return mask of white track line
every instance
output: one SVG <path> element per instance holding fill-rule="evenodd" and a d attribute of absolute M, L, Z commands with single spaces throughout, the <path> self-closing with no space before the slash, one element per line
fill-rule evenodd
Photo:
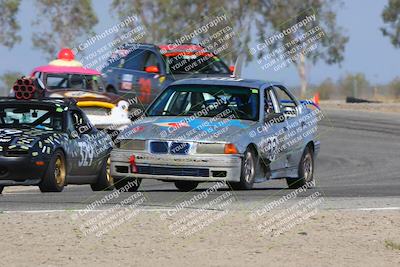
<path fill-rule="evenodd" d="M 64 209 L 57 209 L 53 210 L 18 210 L 4 211 L 0 211 L 0 213 L 6 214 L 21 213 L 28 213 L 26 214 L 33 213 L 31 214 L 40 213 L 46 213 L 69 212 L 101 212 L 107 210 L 105 209 L 100 209 L 92 210 L 88 211 L 83 209 L 70 209 L 72 210 Z M 372 208 L 347 208 L 325 209 L 321 209 L 319 210 L 334 211 L 381 211 L 396 210 L 400 210 L 400 207 L 376 207 Z M 175 209 L 167 208 L 143 208 L 137 210 L 148 212 L 158 212 L 175 211 Z M 234 211 L 246 211 L 251 212 L 250 210 L 231 210 Z M 223 211 L 221 210 L 214 210 L 217 211 Z M 189 209 L 184 209 L 187 210 L 191 210 Z"/>
<path fill-rule="evenodd" d="M 376 211 L 393 210 L 400 210 L 400 207 L 379 207 L 375 208 L 360 208 L 350 209 L 346 209 L 344 210 L 360 211 Z"/>

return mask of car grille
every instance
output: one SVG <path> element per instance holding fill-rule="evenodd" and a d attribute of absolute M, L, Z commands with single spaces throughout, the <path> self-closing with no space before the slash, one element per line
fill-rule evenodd
<path fill-rule="evenodd" d="M 190 149 L 190 144 L 188 143 L 178 142 L 174 142 L 168 143 L 170 142 L 157 141 L 154 141 L 150 142 L 150 149 L 151 153 L 162 154 L 168 154 L 166 153 L 175 154 L 184 155 L 188 154 Z"/>
<path fill-rule="evenodd" d="M 150 143 L 150 149 L 151 153 L 164 153 L 164 154 L 168 153 L 168 143 L 166 142 L 162 142 L 154 141 Z"/>
<path fill-rule="evenodd" d="M 5 156 L 19 156 L 28 155 L 29 151 L 27 150 L 22 150 L 14 149 L 12 150 L 6 150 L 4 153 Z"/>
<path fill-rule="evenodd" d="M 188 154 L 190 146 L 189 143 L 184 143 L 172 142 L 170 148 L 170 153 L 173 154 Z"/>
<path fill-rule="evenodd" d="M 141 166 L 137 166 L 137 173 L 141 174 L 156 175 L 165 175 L 182 176 L 203 177 L 209 177 L 209 169 L 205 168 L 185 168 L 163 167 Z"/>

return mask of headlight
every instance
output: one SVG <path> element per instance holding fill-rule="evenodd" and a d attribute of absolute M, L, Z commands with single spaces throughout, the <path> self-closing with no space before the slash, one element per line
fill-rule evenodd
<path fill-rule="evenodd" d="M 198 143 L 196 152 L 200 154 L 224 154 L 224 152 L 225 144 L 218 144 L 208 143 Z"/>
<path fill-rule="evenodd" d="M 118 148 L 128 150 L 145 150 L 145 140 L 140 140 L 122 139 L 117 141 L 119 141 L 119 143 Z"/>

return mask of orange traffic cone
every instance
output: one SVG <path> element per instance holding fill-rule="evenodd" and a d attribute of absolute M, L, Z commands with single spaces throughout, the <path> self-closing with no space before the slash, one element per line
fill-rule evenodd
<path fill-rule="evenodd" d="M 313 98 L 313 102 L 318 106 L 319 106 L 320 97 L 320 93 L 318 92 L 317 91 Z"/>

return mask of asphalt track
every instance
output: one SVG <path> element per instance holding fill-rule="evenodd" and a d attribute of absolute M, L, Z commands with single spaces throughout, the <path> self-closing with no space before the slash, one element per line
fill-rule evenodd
<path fill-rule="evenodd" d="M 324 198 L 322 208 L 331 209 L 363 209 L 367 208 L 388 209 L 400 209 L 400 115 L 393 113 L 382 113 L 342 110 L 324 110 L 325 116 L 320 125 L 321 150 L 316 162 L 316 178 L 317 184 L 315 188 L 299 194 L 298 199 L 319 191 Z M 64 210 L 76 210 L 85 209 L 87 205 L 102 198 L 111 192 L 92 192 L 89 186 L 69 186 L 61 193 L 49 193 L 43 194 L 35 187 L 28 187 L 21 190 L 15 190 L 6 188 L 0 198 L 0 212 L 44 212 Z M 151 209 L 158 209 L 173 208 L 178 204 L 190 199 L 199 194 L 213 184 L 202 184 L 197 190 L 188 193 L 178 192 L 172 183 L 149 180 L 142 183 L 140 190 L 146 198 L 142 208 Z M 286 186 L 286 182 L 281 180 L 256 184 L 254 191 L 232 191 L 235 200 L 233 208 L 251 210 L 283 197 L 291 192 Z M 100 209 L 110 207 L 133 193 L 122 193 L 119 198 L 110 200 L 106 204 L 96 207 Z M 230 188 L 224 187 L 210 194 L 208 199 L 219 196 L 227 192 Z M 195 201 L 191 208 L 200 207 L 207 199 Z"/>

